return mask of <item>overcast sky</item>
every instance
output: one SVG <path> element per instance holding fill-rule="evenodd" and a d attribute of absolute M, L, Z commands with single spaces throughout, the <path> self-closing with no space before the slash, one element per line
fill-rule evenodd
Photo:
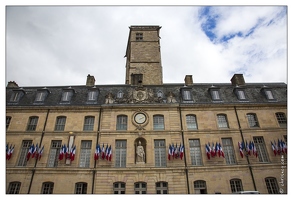
<path fill-rule="evenodd" d="M 234 73 L 243 73 L 246 83 L 263 82 L 287 82 L 287 48 L 288 33 L 287 20 L 288 11 L 286 6 L 214 6 L 210 7 L 198 6 L 6 6 L 6 82 L 11 81 L 17 82 L 19 86 L 56 86 L 85 85 L 87 75 L 91 74 L 95 77 L 97 85 L 125 83 L 125 68 L 126 60 L 125 55 L 130 25 L 157 25 L 162 27 L 160 31 L 161 43 L 161 52 L 164 83 L 183 83 L 186 75 L 193 75 L 193 83 L 229 83 Z"/>

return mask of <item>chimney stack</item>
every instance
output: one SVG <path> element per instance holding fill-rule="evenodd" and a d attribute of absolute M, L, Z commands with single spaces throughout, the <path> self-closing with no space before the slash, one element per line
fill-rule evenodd
<path fill-rule="evenodd" d="M 185 85 L 188 86 L 192 86 L 193 84 L 193 80 L 192 75 L 186 75 L 184 81 L 185 81 Z"/>
<path fill-rule="evenodd" d="M 17 83 L 14 81 L 9 81 L 7 85 L 7 87 L 18 88 L 19 87 Z"/>
<path fill-rule="evenodd" d="M 89 74 L 88 73 L 86 84 L 86 86 L 94 86 L 95 84 L 95 80 L 94 76 L 92 76 Z"/>
<path fill-rule="evenodd" d="M 245 81 L 243 75 L 244 74 L 234 74 L 230 81 L 231 81 L 232 85 L 235 86 L 243 86 L 245 85 Z"/>

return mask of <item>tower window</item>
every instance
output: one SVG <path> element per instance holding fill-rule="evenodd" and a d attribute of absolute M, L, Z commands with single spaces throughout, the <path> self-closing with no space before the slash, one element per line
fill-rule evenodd
<path fill-rule="evenodd" d="M 136 33 L 136 41 L 142 41 L 143 39 L 143 33 Z"/>

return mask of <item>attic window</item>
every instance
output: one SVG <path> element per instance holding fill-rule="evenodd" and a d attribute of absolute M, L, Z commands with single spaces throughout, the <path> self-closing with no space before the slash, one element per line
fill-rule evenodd
<path fill-rule="evenodd" d="M 94 90 L 90 90 L 88 93 L 88 101 L 97 101 L 98 91 Z"/>
<path fill-rule="evenodd" d="M 74 90 L 72 89 L 64 89 L 62 92 L 61 103 L 68 103 L 70 102 L 73 95 Z"/>
<path fill-rule="evenodd" d="M 273 92 L 271 88 L 262 88 L 261 91 L 265 96 L 267 100 L 270 100 L 275 101 L 276 99 L 274 97 Z"/>
<path fill-rule="evenodd" d="M 213 101 L 221 101 L 222 100 L 220 96 L 219 88 L 209 88 L 209 92 L 211 96 Z"/>
<path fill-rule="evenodd" d="M 35 100 L 35 102 L 43 102 L 47 96 L 49 92 L 47 91 L 49 90 L 44 89 L 42 90 L 38 90 L 37 93 Z"/>
<path fill-rule="evenodd" d="M 136 41 L 142 41 L 143 39 L 143 33 L 136 33 Z"/>
<path fill-rule="evenodd" d="M 240 88 L 235 88 L 234 91 L 235 95 L 237 96 L 238 100 L 242 101 L 246 101 L 247 100 L 245 92 L 245 90 Z"/>
<path fill-rule="evenodd" d="M 11 95 L 10 102 L 16 102 L 14 103 L 19 102 L 20 98 L 24 95 L 24 91 L 20 90 L 16 90 L 12 92 L 14 93 Z"/>

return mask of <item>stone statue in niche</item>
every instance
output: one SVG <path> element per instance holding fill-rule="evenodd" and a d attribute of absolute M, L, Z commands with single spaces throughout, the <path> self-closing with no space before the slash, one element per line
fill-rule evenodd
<path fill-rule="evenodd" d="M 113 104 L 114 102 L 113 94 L 109 92 L 105 97 L 106 97 L 105 100 L 105 104 Z"/>
<path fill-rule="evenodd" d="M 136 151 L 136 162 L 139 163 L 145 162 L 145 152 L 143 146 L 142 146 L 140 141 L 139 140 L 138 145 Z"/>
<path fill-rule="evenodd" d="M 167 99 L 167 103 L 177 103 L 177 102 L 175 98 L 173 93 L 171 92 L 169 92 L 168 95 Z"/>

